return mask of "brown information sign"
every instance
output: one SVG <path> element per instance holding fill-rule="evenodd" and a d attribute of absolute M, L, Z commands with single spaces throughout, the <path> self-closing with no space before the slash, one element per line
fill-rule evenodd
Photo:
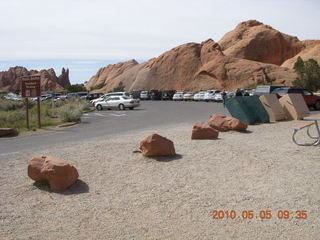
<path fill-rule="evenodd" d="M 40 76 L 23 76 L 25 77 L 21 77 L 21 93 L 22 97 L 39 97 L 41 96 L 40 81 Z"/>

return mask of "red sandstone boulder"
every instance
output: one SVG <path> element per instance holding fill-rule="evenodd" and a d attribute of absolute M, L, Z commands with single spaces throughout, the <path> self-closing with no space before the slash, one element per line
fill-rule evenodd
<path fill-rule="evenodd" d="M 0 128 L 0 137 L 5 136 L 16 136 L 18 135 L 18 131 L 16 129 L 12 128 Z"/>
<path fill-rule="evenodd" d="M 38 156 L 33 158 L 33 159 L 29 161 L 28 170 L 28 176 L 32 179 L 36 181 L 48 181 L 52 190 L 62 190 L 66 189 L 72 185 L 78 179 L 79 175 L 77 169 L 73 166 L 63 160 L 50 156 Z"/>
<path fill-rule="evenodd" d="M 247 129 L 247 124 L 246 124 L 235 118 L 218 114 L 215 114 L 210 118 L 208 122 L 209 126 L 219 131 L 227 131 L 232 130 L 243 131 Z"/>
<path fill-rule="evenodd" d="M 217 138 L 219 133 L 216 129 L 212 128 L 207 124 L 209 123 L 196 122 L 193 127 L 191 139 L 213 139 Z"/>
<path fill-rule="evenodd" d="M 152 134 L 148 136 L 147 136 L 141 140 L 140 145 L 140 150 L 142 151 L 143 155 L 148 157 L 155 156 L 174 156 L 176 155 L 174 145 L 172 141 L 168 139 L 157 134 Z"/>

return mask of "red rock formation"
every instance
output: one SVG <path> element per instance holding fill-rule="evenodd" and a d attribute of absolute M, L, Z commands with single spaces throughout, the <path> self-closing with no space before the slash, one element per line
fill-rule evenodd
<path fill-rule="evenodd" d="M 173 89 L 179 91 L 196 91 L 214 88 L 220 89 L 233 90 L 236 88 L 245 88 L 254 86 L 258 84 L 264 84 L 269 83 L 290 85 L 297 76 L 295 72 L 291 69 L 278 66 L 285 61 L 294 56 L 305 48 L 314 50 L 310 55 L 317 56 L 318 41 L 307 41 L 301 42 L 297 38 L 282 33 L 272 28 L 257 21 L 251 21 L 240 23 L 235 29 L 224 36 L 218 44 L 211 39 L 209 39 L 201 43 L 188 43 L 174 48 L 162 54 L 158 58 L 153 58 L 141 64 L 126 62 L 108 66 L 99 70 L 97 74 L 90 79 L 86 87 L 95 86 L 100 83 L 103 87 L 96 91 L 106 92 L 110 91 L 121 82 L 125 85 L 125 90 L 130 90 Z"/>
<path fill-rule="evenodd" d="M 113 79 L 127 71 L 129 69 L 139 64 L 136 60 L 133 59 L 126 62 L 122 62 L 115 64 L 111 64 L 106 67 L 102 68 L 100 68 L 96 75 L 90 78 L 90 79 L 86 85 L 85 85 L 88 90 L 96 88 L 99 86 L 103 86 L 107 89 L 112 89 L 118 85 L 118 82 L 114 83 Z"/>
<path fill-rule="evenodd" d="M 0 92 L 6 92 L 10 91 L 15 92 L 20 91 L 20 76 L 26 76 L 34 74 L 40 74 L 41 78 L 41 85 L 42 91 L 63 91 L 64 87 L 70 85 L 69 76 L 69 70 L 62 70 L 62 74 L 58 77 L 56 75 L 54 69 L 42 70 L 40 72 L 36 70 L 32 70 L 28 71 L 25 67 L 16 66 L 18 67 L 11 67 L 8 71 L 4 71 L 0 72 Z"/>
<path fill-rule="evenodd" d="M 225 55 L 240 58 L 279 65 L 280 65 L 286 60 L 294 56 L 304 48 L 304 44 L 296 37 L 289 36 L 278 31 L 267 25 L 265 25 L 255 20 L 249 20 L 241 23 L 233 30 L 224 35 L 224 36 L 219 42 Z"/>
<path fill-rule="evenodd" d="M 297 59 L 299 56 L 305 61 L 306 61 L 311 58 L 317 61 L 320 66 L 320 41 L 315 41 L 309 40 L 304 42 L 306 46 L 307 47 L 295 56 L 285 61 L 281 66 L 293 69 L 294 65 L 297 60 Z"/>

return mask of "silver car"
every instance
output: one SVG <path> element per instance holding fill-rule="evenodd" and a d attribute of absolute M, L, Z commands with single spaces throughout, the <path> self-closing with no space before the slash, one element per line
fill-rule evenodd
<path fill-rule="evenodd" d="M 194 101 L 203 101 L 204 100 L 205 92 L 199 92 L 195 94 L 194 97 Z"/>
<path fill-rule="evenodd" d="M 173 97 L 173 101 L 179 101 L 183 100 L 183 98 L 184 92 L 178 92 L 174 94 Z"/>
<path fill-rule="evenodd" d="M 193 92 L 188 92 L 183 95 L 183 100 L 186 101 L 190 100 L 194 100 L 194 97 L 195 93 Z"/>
<path fill-rule="evenodd" d="M 125 96 L 113 96 L 106 98 L 103 100 L 95 103 L 95 108 L 99 111 L 103 110 L 104 108 L 109 109 L 115 109 L 124 110 L 127 108 L 131 110 L 132 110 L 136 107 L 140 106 L 140 101 L 139 99 L 135 99 Z"/>

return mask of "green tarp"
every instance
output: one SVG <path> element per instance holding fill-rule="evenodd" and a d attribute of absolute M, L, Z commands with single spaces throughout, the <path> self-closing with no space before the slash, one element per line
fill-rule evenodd
<path fill-rule="evenodd" d="M 257 123 L 264 123 L 269 122 L 269 116 L 267 112 L 265 110 L 261 102 L 260 101 L 258 96 L 244 96 L 242 97 L 238 97 L 230 98 L 226 99 L 226 104 L 225 102 L 226 107 L 232 116 L 249 125 L 251 125 Z"/>

